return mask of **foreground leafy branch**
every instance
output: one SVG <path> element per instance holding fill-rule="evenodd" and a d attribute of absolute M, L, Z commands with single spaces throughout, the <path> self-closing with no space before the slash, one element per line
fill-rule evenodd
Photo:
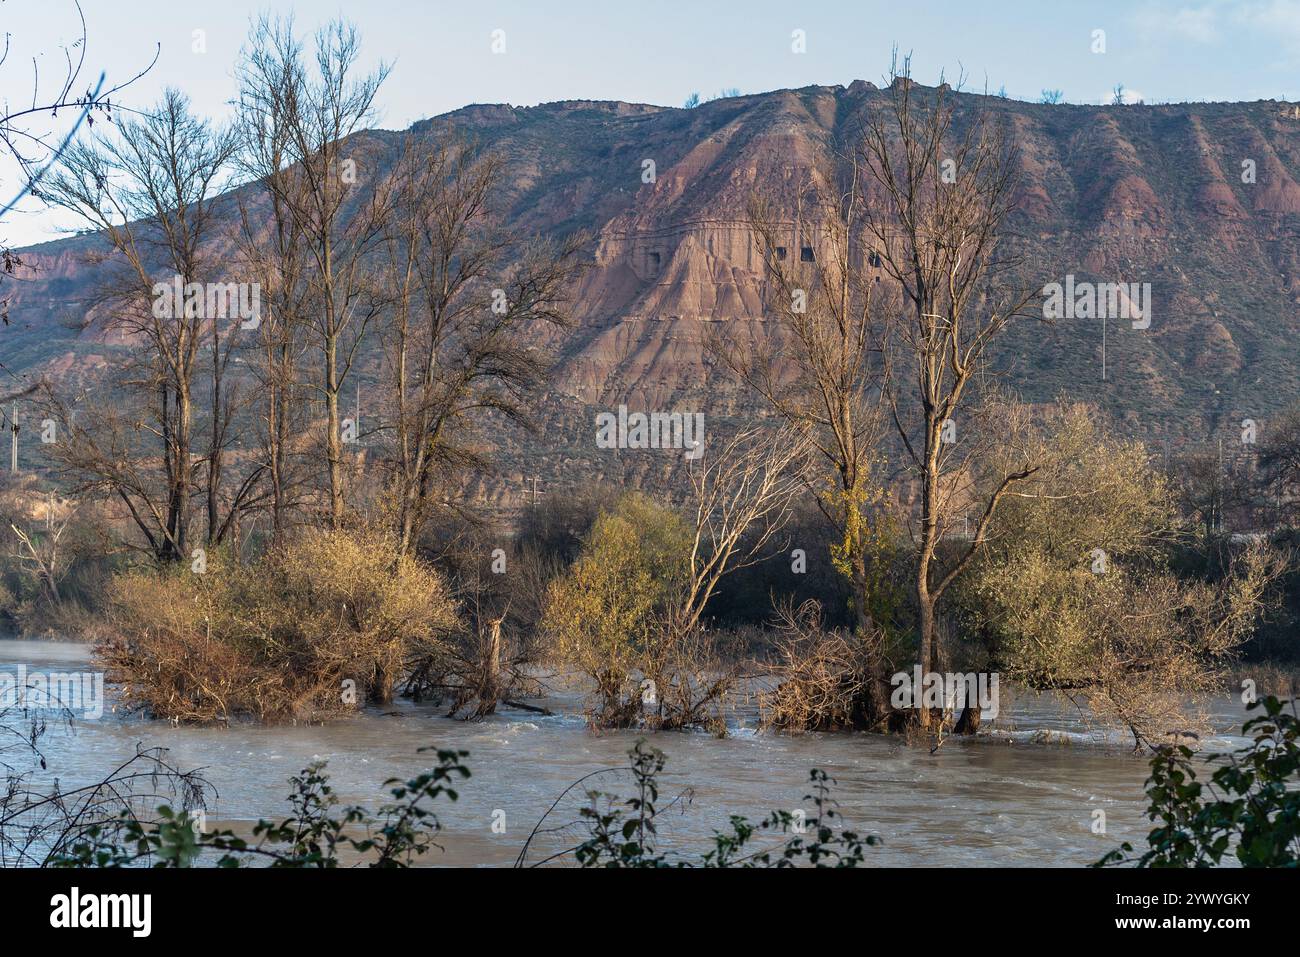
<path fill-rule="evenodd" d="M 1300 867 L 1300 732 L 1296 699 L 1284 703 L 1272 695 L 1249 705 L 1249 710 L 1263 709 L 1264 713 L 1246 720 L 1242 734 L 1254 737 L 1251 745 L 1232 753 L 1207 757 L 1204 764 L 1217 765 L 1208 782 L 1200 781 L 1191 750 L 1184 746 L 1162 748 L 1152 760 L 1146 792 L 1150 800 L 1147 816 L 1158 825 L 1148 834 L 1148 849 L 1138 855 L 1130 842 L 1107 854 L 1094 867 L 1129 864 L 1140 868 L 1218 866 L 1230 853 L 1245 867 Z"/>
<path fill-rule="evenodd" d="M 14 863 L 61 867 L 186 867 L 207 861 L 226 868 L 251 863 L 290 868 L 354 866 L 407 867 L 437 845 L 432 838 L 441 826 L 432 806 L 439 798 L 458 800 L 457 782 L 470 777 L 465 751 L 436 750 L 437 764 L 411 779 L 386 781 L 392 798 L 374 815 L 360 805 L 341 805 L 320 762 L 292 777 L 291 813 L 280 822 L 258 821 L 250 841 L 227 830 L 205 832 L 201 813 L 204 782 L 193 772 L 183 774 L 167 764 L 161 751 L 141 752 L 98 785 L 47 795 L 21 791 L 12 776 L 0 821 L 0 846 L 13 852 Z M 810 771 L 810 811 L 774 811 L 759 822 L 731 814 L 728 830 L 715 831 L 706 849 L 686 852 L 666 845 L 659 832 L 664 813 L 689 797 L 689 791 L 662 802 L 660 780 L 667 758 L 640 739 L 630 751 L 628 766 L 596 770 L 570 785 L 537 823 L 520 852 L 516 867 L 571 861 L 582 867 L 657 868 L 858 867 L 866 862 L 866 848 L 880 843 L 878 837 L 847 830 L 831 792 L 835 781 L 818 768 Z M 1300 721 L 1296 700 L 1285 703 L 1271 696 L 1249 706 L 1264 711 L 1243 723 L 1250 746 L 1199 761 L 1187 746 L 1163 747 L 1151 761 L 1148 818 L 1156 824 L 1140 853 L 1127 841 L 1093 866 L 1211 867 L 1232 856 L 1243 866 L 1296 867 L 1300 865 Z M 630 773 L 634 787 L 630 798 L 583 787 L 587 782 L 609 773 Z M 140 811 L 156 793 L 160 775 L 182 802 L 179 813 L 164 802 L 150 820 Z M 587 798 L 575 821 L 563 822 L 555 812 L 566 796 L 577 791 Z M 558 835 L 565 841 L 562 848 L 530 862 L 534 843 Z M 151 794 L 134 793 L 135 785 L 147 779 L 155 783 Z M 1215 767 L 1207 782 L 1200 779 L 1207 766 Z"/>
<path fill-rule="evenodd" d="M 324 772 L 325 762 L 314 763 L 292 778 L 291 815 L 278 823 L 262 820 L 253 829 L 253 842 L 227 830 L 204 832 L 199 819 L 187 811 L 177 813 L 165 804 L 158 809 L 158 821 L 146 822 L 126 813 L 113 821 L 91 827 L 64 852 L 48 861 L 54 867 L 120 867 L 141 865 L 164 868 L 193 866 L 205 851 L 220 852 L 215 866 L 228 868 L 259 861 L 275 868 L 334 868 L 340 866 L 340 851 L 355 855 L 358 865 L 386 868 L 409 867 L 414 860 L 436 846 L 432 836 L 441 826 L 430 805 L 441 796 L 457 800 L 455 782 L 471 776 L 463 761 L 466 751 L 437 750 L 437 765 L 409 780 L 391 779 L 385 782 L 393 798 L 374 817 L 362 805 L 341 806 Z"/>
<path fill-rule="evenodd" d="M 360 805 L 341 805 L 320 761 L 291 778 L 290 814 L 278 822 L 260 820 L 248 839 L 228 830 L 205 830 L 201 804 L 190 799 L 179 812 L 164 802 L 150 819 L 131 806 L 122 806 L 114 817 L 101 810 L 93 820 L 68 819 L 43 859 L 27 862 L 60 868 L 189 867 L 205 863 L 228 869 L 252 864 L 277 868 L 408 867 L 432 848 L 441 825 L 432 807 L 439 798 L 458 800 L 457 782 L 470 777 L 464 751 L 436 750 L 437 764 L 409 780 L 387 780 L 392 799 L 373 814 Z M 658 778 L 666 762 L 664 754 L 639 740 L 629 754 L 629 766 L 592 772 L 565 790 L 565 795 L 592 778 L 610 772 L 631 772 L 635 792 L 627 799 L 590 789 L 576 825 L 581 840 L 531 865 L 571 861 L 582 867 L 650 868 L 739 867 L 857 867 L 865 862 L 865 849 L 880 839 L 846 830 L 830 791 L 835 782 L 820 769 L 810 772 L 812 811 L 775 811 L 757 824 L 740 815 L 730 816 L 730 830 L 715 832 L 708 848 L 692 855 L 660 848 L 657 820 L 682 797 L 661 805 Z M 572 825 L 550 826 L 547 812 L 527 840 L 517 862 L 522 867 L 535 838 L 543 834 L 568 831 Z M 779 838 L 778 843 L 757 846 L 763 835 Z"/>
<path fill-rule="evenodd" d="M 811 793 L 803 797 L 816 808 L 810 816 L 800 811 L 775 811 L 757 824 L 742 815 L 730 815 L 730 831 L 714 831 L 711 848 L 692 856 L 661 848 L 657 822 L 666 807 L 661 805 L 658 779 L 667 761 L 663 753 L 639 739 L 629 753 L 634 792 L 628 799 L 594 790 L 586 791 L 590 804 L 579 809 L 579 831 L 586 835 L 577 845 L 541 860 L 541 864 L 569 857 L 585 868 L 730 868 L 793 867 L 804 863 L 819 867 L 856 867 L 865 862 L 865 848 L 881 843 L 875 835 L 862 836 L 843 828 L 837 802 L 829 794 L 835 781 L 819 768 L 810 772 Z M 541 833 L 564 829 L 547 825 L 548 812 L 538 824 L 520 854 L 516 866 L 523 866 L 533 839 Z M 786 838 L 775 846 L 760 848 L 752 846 L 764 834 Z M 666 806 L 671 807 L 681 799 L 681 795 Z"/>

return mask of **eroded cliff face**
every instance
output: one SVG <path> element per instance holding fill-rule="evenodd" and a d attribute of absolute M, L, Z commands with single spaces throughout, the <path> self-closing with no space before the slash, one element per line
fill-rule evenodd
<path fill-rule="evenodd" d="M 503 472 L 475 486 L 485 497 L 517 499 L 528 475 L 556 488 L 602 480 L 627 483 L 656 482 L 677 466 L 670 455 L 604 451 L 594 448 L 594 414 L 616 408 L 705 411 L 719 426 L 762 414 L 761 405 L 709 356 L 704 340 L 718 334 L 739 348 L 781 347 L 781 328 L 765 318 L 765 288 L 758 247 L 747 224 L 747 205 L 755 191 L 787 199 L 820 159 L 851 143 L 867 112 L 888 94 L 860 81 L 849 87 L 813 87 L 711 101 L 692 110 L 582 100 L 530 108 L 472 106 L 426 123 L 460 128 L 507 162 L 500 210 L 524 232 L 592 232 L 591 265 L 573 290 L 574 327 L 562 333 L 537 332 L 537 344 L 558 358 L 538 411 L 543 426 L 536 435 L 495 431 Z M 994 353 L 994 365 L 1029 402 L 1069 395 L 1097 402 L 1137 435 L 1197 439 L 1244 415 L 1259 420 L 1300 397 L 1300 183 L 1300 106 L 1275 102 L 1108 107 L 1051 106 L 981 99 L 1017 145 L 1021 176 L 1015 230 L 1033 271 L 1045 284 L 1071 275 L 1097 282 L 1152 283 L 1153 315 L 1149 330 L 1115 322 L 1107 327 L 1106 382 L 1101 381 L 1102 329 L 1099 321 L 1021 322 L 1005 332 Z M 86 320 L 96 270 L 84 261 L 96 240 L 86 236 L 23 251 L 24 272 L 9 288 L 12 326 L 0 333 L 4 362 L 14 372 L 76 382 L 100 375 L 124 344 Z M 369 133 L 379 166 L 403 133 Z M 976 105 L 974 96 L 954 94 L 963 113 Z M 791 236 L 790 255 L 811 240 Z"/>
<path fill-rule="evenodd" d="M 1029 105 L 994 100 L 990 107 L 1018 145 L 1021 180 L 1016 227 L 1045 283 L 1071 273 L 1094 281 L 1152 282 L 1156 320 L 1140 337 L 1122 329 L 1108 330 L 1107 387 L 1100 387 L 1100 328 L 1086 322 L 1013 330 L 1001 344 L 1000 361 L 1026 373 L 1018 385 L 1030 398 L 1048 398 L 1061 388 L 1081 388 L 1123 416 L 1179 415 L 1193 431 L 1217 412 L 1226 394 L 1243 407 L 1270 403 L 1268 394 L 1232 380 L 1249 372 L 1292 393 L 1296 369 L 1285 343 L 1294 330 L 1300 293 L 1295 175 L 1300 168 L 1300 120 L 1293 107 L 1276 103 L 1107 108 Z M 865 111 L 885 95 L 863 83 L 848 89 L 818 88 L 717 101 L 685 115 L 675 110 L 639 119 L 638 141 L 618 143 L 622 162 L 604 162 L 586 174 L 622 198 L 617 211 L 598 220 L 594 266 L 580 284 L 575 305 L 581 324 L 566 343 L 555 386 L 589 403 L 625 399 L 653 406 L 692 391 L 721 402 L 730 393 L 701 346 L 711 324 L 723 324 L 726 336 L 743 342 L 780 333 L 764 320 L 764 285 L 757 247 L 746 223 L 746 203 L 755 191 L 785 196 L 830 147 L 847 143 Z M 655 182 L 640 182 L 645 158 L 655 161 Z M 792 255 L 803 240 L 791 236 Z"/>

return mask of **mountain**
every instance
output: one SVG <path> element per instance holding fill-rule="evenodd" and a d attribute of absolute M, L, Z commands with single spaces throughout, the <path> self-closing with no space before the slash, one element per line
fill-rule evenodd
<path fill-rule="evenodd" d="M 1041 105 L 955 93 L 959 117 L 979 104 L 1015 138 L 1022 176 L 1014 227 L 1044 284 L 1066 280 L 1152 284 L 1151 328 L 1113 320 L 1106 325 L 1106 380 L 1101 377 L 1103 332 L 1100 320 L 1023 321 L 1009 328 L 994 349 L 993 365 L 1028 402 L 1049 401 L 1063 394 L 1096 403 L 1137 438 L 1185 445 L 1237 434 L 1244 417 L 1266 430 L 1269 417 L 1300 394 L 1300 105 L 1278 102 L 1105 106 Z M 641 455 L 595 449 L 594 414 L 616 408 L 702 411 L 719 421 L 756 415 L 760 406 L 705 354 L 703 339 L 714 329 L 742 345 L 781 335 L 762 315 L 763 288 L 758 252 L 744 219 L 752 190 L 784 190 L 823 152 L 847 141 L 886 92 L 860 80 L 847 87 L 815 87 L 717 99 L 690 110 L 601 101 L 568 101 L 527 108 L 478 104 L 420 123 L 459 128 L 505 160 L 504 212 L 522 230 L 554 233 L 586 228 L 594 234 L 593 263 L 574 291 L 575 328 L 540 342 L 558 355 L 535 435 L 501 434 L 502 472 L 477 486 L 484 495 L 518 501 L 525 476 L 541 475 L 543 488 L 585 485 L 593 481 L 652 482 L 674 465 L 669 454 Z M 23 250 L 22 280 L 9 285 L 11 325 L 0 331 L 0 359 L 15 376 L 49 375 L 77 388 L 93 382 L 129 343 L 111 341 L 80 312 L 95 275 L 83 258 L 98 240 L 80 236 Z M 404 132 L 364 133 L 380 155 L 399 148 Z"/>

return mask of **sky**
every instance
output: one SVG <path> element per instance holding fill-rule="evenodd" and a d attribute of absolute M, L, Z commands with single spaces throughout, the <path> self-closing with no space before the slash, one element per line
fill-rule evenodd
<path fill-rule="evenodd" d="M 706 98 L 728 88 L 745 93 L 883 79 L 894 47 L 913 54 L 913 77 L 926 84 L 965 72 L 968 88 L 1004 90 L 1011 98 L 1037 100 L 1044 89 L 1060 90 L 1066 103 L 1108 103 L 1120 83 L 1130 100 L 1161 101 L 1300 99 L 1300 0 L 1092 0 L 986 0 L 982 2 L 734 0 L 730 2 L 535 0 L 531 2 L 376 0 L 346 3 L 317 0 L 81 0 L 88 34 L 83 88 L 105 71 L 110 85 L 136 74 L 158 56 L 152 69 L 118 98 L 134 107 L 147 107 L 169 85 L 187 92 L 199 113 L 224 118 L 237 85 L 236 62 L 252 16 L 261 11 L 293 14 L 304 33 L 341 14 L 358 24 L 369 66 L 386 60 L 393 69 L 379 96 L 379 126 L 393 129 L 473 103 L 529 105 L 564 99 L 606 99 L 680 106 L 693 91 Z M 9 56 L 0 67 L 0 97 L 10 108 L 31 98 L 34 61 L 46 85 L 58 71 L 65 47 L 80 38 L 80 19 L 73 0 L 0 0 L 0 33 L 8 36 Z M 0 243 L 19 246 L 57 238 L 71 224 L 29 199 L 0 219 Z M 17 189 L 12 169 L 0 160 L 0 209 Z M 39 119 L 39 131 L 59 133 L 66 116 Z"/>

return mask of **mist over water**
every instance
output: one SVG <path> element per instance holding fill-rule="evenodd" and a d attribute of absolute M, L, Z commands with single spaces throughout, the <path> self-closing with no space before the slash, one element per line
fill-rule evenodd
<path fill-rule="evenodd" d="M 758 821 L 774 809 L 813 808 L 806 795 L 809 768 L 822 768 L 838 781 L 834 793 L 848 828 L 881 836 L 883 845 L 868 850 L 869 864 L 949 866 L 1088 865 L 1125 840 L 1140 841 L 1151 827 L 1144 817 L 1147 761 L 1127 754 L 1122 736 L 1108 742 L 1056 698 L 1003 691 L 1002 713 L 989 731 L 973 739 L 948 739 L 936 753 L 893 736 L 862 734 L 783 735 L 756 731 L 756 715 L 742 711 L 727 738 L 671 732 L 647 736 L 668 758 L 661 780 L 661 808 L 683 795 L 659 821 L 665 847 L 701 848 L 734 812 Z M 284 817 L 289 777 L 313 760 L 323 760 L 342 803 L 361 803 L 374 812 L 388 796 L 381 782 L 390 777 L 407 777 L 429 766 L 432 756 L 416 754 L 419 747 L 466 749 L 472 777 L 459 788 L 459 801 L 438 804 L 443 851 L 428 854 L 421 863 L 460 866 L 512 864 L 537 821 L 571 783 L 595 770 L 626 765 L 626 752 L 643 733 L 588 731 L 577 697 L 555 697 L 544 703 L 558 714 L 550 718 L 508 708 L 478 723 L 447 719 L 440 708 L 403 701 L 325 725 L 204 727 L 181 726 L 115 713 L 111 687 L 104 717 L 66 725 L 53 721 L 40 743 L 50 770 L 44 774 L 26 754 L 14 748 L 2 756 L 17 770 L 32 769 L 37 780 L 56 777 L 64 789 L 93 781 L 142 747 L 165 747 L 180 768 L 200 768 L 217 790 L 207 809 L 208 825 L 244 831 L 259 818 Z M 0 669 L 85 670 L 90 664 L 89 648 L 80 644 L 0 640 Z M 628 796 L 632 782 L 626 772 L 600 776 L 570 792 L 547 823 L 548 828 L 577 820 L 588 787 Z M 1236 699 L 1223 695 L 1206 704 L 1218 731 L 1239 731 L 1246 710 Z M 572 828 L 539 835 L 529 855 L 530 863 L 572 844 Z M 1239 746 L 1243 739 L 1222 735 L 1201 741 L 1207 751 Z M 1095 809 L 1106 811 L 1107 834 L 1091 833 Z M 492 828 L 495 812 L 504 812 L 504 834 Z"/>

